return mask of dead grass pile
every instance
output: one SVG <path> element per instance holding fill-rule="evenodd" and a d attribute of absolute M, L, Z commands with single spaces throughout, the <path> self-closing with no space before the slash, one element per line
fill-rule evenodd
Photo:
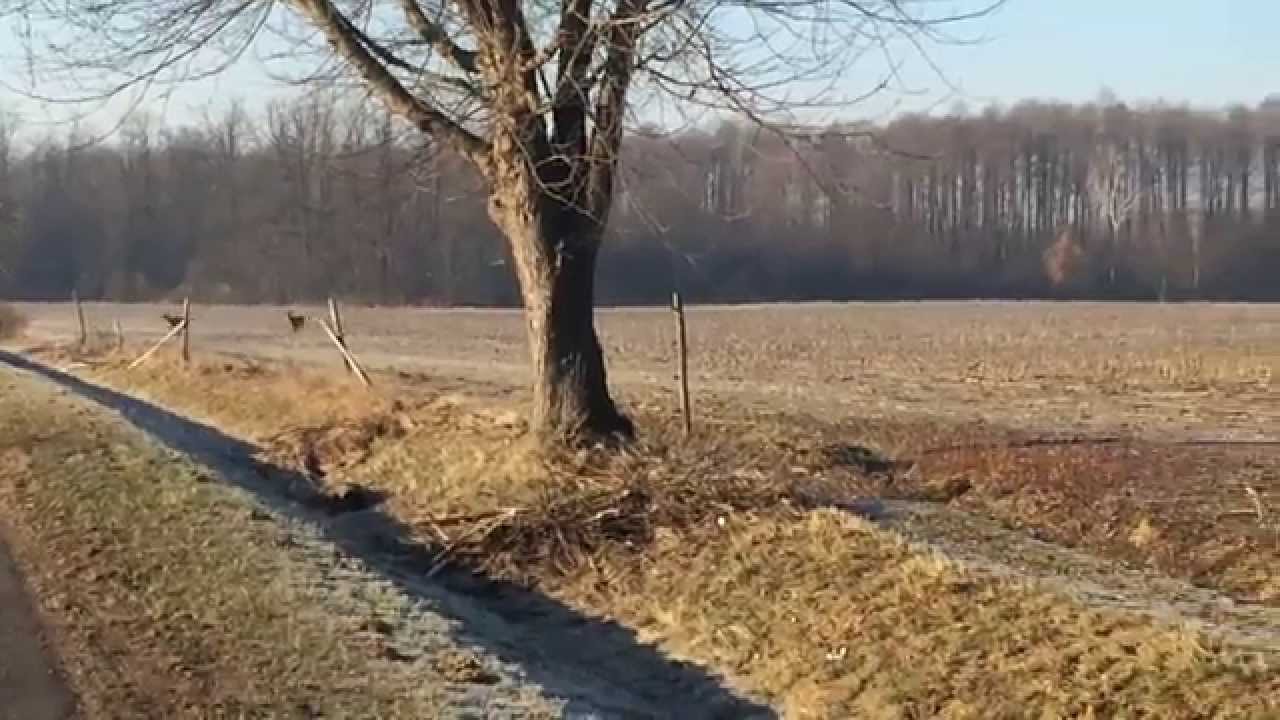
<path fill-rule="evenodd" d="M 7 340 L 16 338 L 24 331 L 27 325 L 27 319 L 14 308 L 6 304 L 0 303 L 0 340 Z"/>
<path fill-rule="evenodd" d="M 798 478 L 757 450 L 707 437 L 689 443 L 677 438 L 675 425 L 651 421 L 646 442 L 623 452 L 596 450 L 550 452 L 533 442 L 517 425 L 493 423 L 488 415 L 446 397 L 410 413 L 414 430 L 399 441 L 383 445 L 367 463 L 351 467 L 342 479 L 389 495 L 396 515 L 417 529 L 422 540 L 437 548 L 437 563 L 450 562 L 532 586 L 576 571 L 609 553 L 637 554 L 647 549 L 658 535 L 711 526 L 736 513 L 792 514 L 797 510 Z"/>
<path fill-rule="evenodd" d="M 392 413 L 381 413 L 368 417 L 343 420 L 334 424 L 291 428 L 263 439 L 259 457 L 266 462 L 305 473 L 314 479 L 319 480 L 355 467 L 370 457 L 377 441 L 398 439 L 414 427 L 413 418 L 394 407 Z"/>
<path fill-rule="evenodd" d="M 793 479 L 765 473 L 735 472 L 718 448 L 701 447 L 695 459 L 649 448 L 618 454 L 541 457 L 541 491 L 530 503 L 469 517 L 426 517 L 423 521 L 446 542 L 449 554 L 488 573 L 536 585 L 550 573 L 567 576 L 610 552 L 638 553 L 646 550 L 661 533 L 681 534 L 720 523 L 737 513 L 788 515 L 796 511 Z"/>

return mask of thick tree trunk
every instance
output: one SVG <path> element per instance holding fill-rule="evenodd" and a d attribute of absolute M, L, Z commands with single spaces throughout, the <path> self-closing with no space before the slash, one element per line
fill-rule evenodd
<path fill-rule="evenodd" d="M 533 203 L 544 208 L 522 212 L 496 207 L 494 216 L 510 241 L 522 295 L 533 371 L 531 427 L 547 439 L 580 442 L 627 439 L 635 433 L 633 423 L 618 410 L 608 390 L 604 357 L 594 327 L 594 273 L 600 238 L 598 224 L 574 210 L 546 201 Z"/>

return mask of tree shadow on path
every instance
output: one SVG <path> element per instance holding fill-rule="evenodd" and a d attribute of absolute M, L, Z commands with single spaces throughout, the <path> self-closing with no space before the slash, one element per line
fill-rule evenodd
<path fill-rule="evenodd" d="M 247 491 L 280 516 L 316 525 L 323 537 L 412 596 L 459 622 L 455 635 L 458 642 L 479 646 L 506 662 L 513 663 L 551 695 L 566 700 L 568 715 L 581 718 L 777 718 L 775 710 L 737 696 L 703 668 L 671 660 L 655 647 L 640 642 L 633 631 L 617 623 L 590 618 L 554 600 L 508 583 L 496 582 L 459 571 L 447 571 L 425 580 L 426 549 L 414 542 L 408 528 L 375 504 L 359 504 L 337 512 L 320 497 L 300 497 L 296 490 L 310 485 L 299 473 L 259 462 L 254 445 L 135 397 L 94 384 L 16 354 L 0 351 L 0 363 L 47 379 L 67 391 L 112 410 L 156 441 L 214 470 L 232 484 Z"/>

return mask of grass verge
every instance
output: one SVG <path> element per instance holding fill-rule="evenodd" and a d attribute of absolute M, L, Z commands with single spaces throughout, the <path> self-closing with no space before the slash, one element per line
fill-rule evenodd
<path fill-rule="evenodd" d="M 772 700 L 790 717 L 1025 717 L 1031 708 L 1043 716 L 1262 717 L 1280 715 L 1280 678 L 1270 665 L 1276 658 L 1233 650 L 1196 634 L 1116 613 L 1094 611 L 1016 581 L 975 576 L 939 557 L 908 547 L 898 536 L 833 510 L 805 510 L 805 497 L 857 491 L 868 473 L 880 460 L 851 448 L 835 448 L 767 426 L 682 440 L 664 418 L 645 418 L 646 445 L 624 455 L 547 457 L 527 442 L 518 421 L 481 403 L 389 382 L 341 421 L 308 425 L 329 411 L 322 395 L 290 396 L 307 371 L 264 367 L 242 378 L 233 367 L 201 366 L 190 372 L 161 364 L 139 375 L 101 367 L 97 377 L 268 444 L 271 457 L 309 472 L 321 483 L 366 485 L 388 495 L 390 511 L 419 531 L 421 541 L 442 559 L 534 586 L 587 613 L 618 619 L 676 656 L 723 670 L 743 690 Z M 883 442 L 907 445 L 904 428 L 888 429 Z"/>
<path fill-rule="evenodd" d="M 369 618 L 343 614 L 327 603 L 313 572 L 290 553 L 279 529 L 236 492 L 202 477 L 196 466 L 160 451 L 106 416 L 88 413 L 30 382 L 0 373 L 0 499 L 15 554 L 33 586 L 88 718 L 269 717 L 438 717 L 438 687 L 420 668 L 386 660 L 376 642 L 360 629 Z"/>

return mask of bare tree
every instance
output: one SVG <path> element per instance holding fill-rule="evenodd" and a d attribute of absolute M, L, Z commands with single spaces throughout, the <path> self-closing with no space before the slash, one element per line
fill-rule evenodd
<path fill-rule="evenodd" d="M 469 160 L 488 184 L 490 217 L 508 239 L 524 303 L 534 375 L 533 427 L 554 437 L 631 435 L 633 425 L 616 407 L 607 388 L 605 366 L 593 319 L 594 269 L 612 205 L 625 122 L 629 116 L 674 107 L 665 100 L 678 97 L 684 106 L 741 112 L 758 124 L 768 124 L 779 111 L 833 101 L 832 83 L 864 56 L 890 58 L 873 87 L 884 87 L 899 69 L 892 53 L 919 51 L 925 42 L 949 40 L 944 28 L 987 15 L 1000 0 L 940 4 L 929 0 L 778 0 L 323 0 L 212 3 L 205 0 L 9 0 L 33 37 L 43 28 L 58 28 L 59 42 L 31 47 L 33 76 L 71 70 L 81 82 L 91 75 L 104 96 L 220 71 L 269 29 L 268 52 L 298 58 L 314 50 L 323 70 L 352 75 L 389 110 Z"/>
<path fill-rule="evenodd" d="M 831 133 L 830 124 L 813 124 L 808 146 L 752 125 L 725 132 L 694 126 L 670 132 L 639 128 L 625 142 L 621 183 L 597 270 L 598 300 L 626 304 L 664 302 L 673 286 L 696 301 L 750 301 L 989 297 L 1151 297 L 1165 288 L 1169 297 L 1275 300 L 1279 217 L 1274 200 L 1280 115 L 1259 108 L 1249 120 L 1258 180 L 1248 182 L 1253 201 L 1227 206 L 1224 194 L 1234 144 L 1228 114 L 1164 106 L 1136 109 L 1130 131 L 1106 133 L 1098 107 L 1027 104 L 967 117 L 901 117 L 867 137 Z M 334 292 L 359 300 L 512 305 L 520 302 L 506 241 L 487 218 L 484 182 L 471 163 L 406 125 L 392 126 L 384 109 L 352 93 L 338 98 L 333 136 L 304 153 L 315 200 L 301 203 L 278 139 L 316 136 L 315 94 L 306 93 L 283 106 L 274 118 L 219 118 L 188 127 L 129 121 L 113 141 L 85 147 L 76 134 L 23 139 L 1 165 L 0 294 L 35 299 L 64 298 L 74 280 L 87 298 L 100 287 L 109 299 L 156 299 L 181 287 L 202 299 L 280 302 L 288 292 L 312 301 Z M 1129 272 L 1108 283 L 1110 220 L 1095 207 L 1089 179 L 1103 173 L 1094 167 L 1095 145 L 1103 137 L 1128 152 L 1145 193 L 1122 232 L 1114 266 Z M 288 219 L 324 212 L 311 220 L 314 259 L 302 263 L 301 239 Z M 746 137 L 740 160 L 726 161 L 725 138 Z M 301 134 L 278 124 L 296 116 L 309 124 Z M 732 197 L 715 207 L 721 188 Z"/>
<path fill-rule="evenodd" d="M 1116 264 L 1120 255 L 1119 246 L 1121 231 L 1133 216 L 1143 193 L 1132 171 L 1128 154 L 1111 142 L 1103 140 L 1096 146 L 1090 163 L 1089 194 L 1096 212 L 1107 223 L 1108 239 L 1108 270 L 1109 282 L 1114 284 L 1116 280 Z"/>
<path fill-rule="evenodd" d="M 15 160 L 13 147 L 17 126 L 15 118 L 7 113 L 0 112 L 0 294 L 16 294 L 15 290 L 17 285 L 15 270 L 20 253 L 20 227 L 22 220 L 18 206 L 18 200 L 14 180 L 13 164 Z"/>

